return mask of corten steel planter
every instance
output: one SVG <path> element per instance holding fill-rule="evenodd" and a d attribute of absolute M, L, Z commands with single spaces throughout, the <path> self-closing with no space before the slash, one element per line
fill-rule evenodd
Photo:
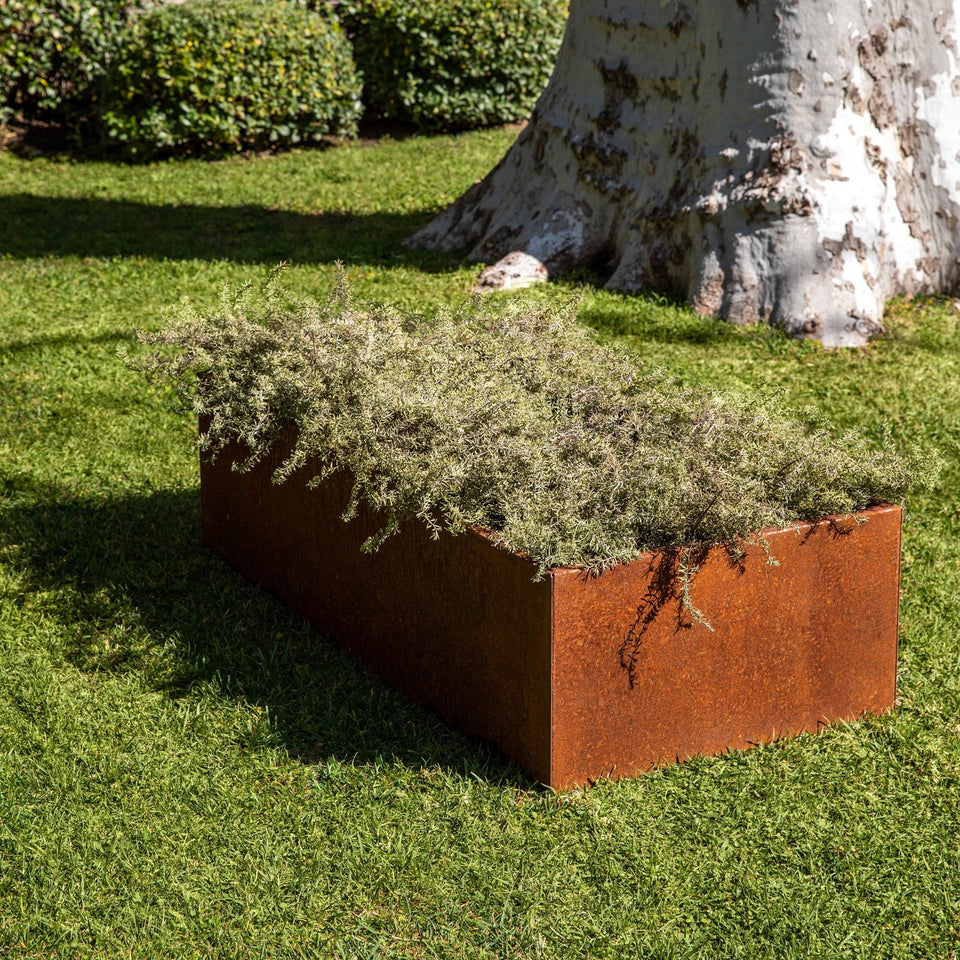
<path fill-rule="evenodd" d="M 741 748 L 892 708 L 896 689 L 901 513 L 896 505 L 870 508 L 859 522 L 836 518 L 764 532 L 775 566 L 759 546 L 748 548 L 742 562 L 735 564 L 721 548 L 709 551 L 693 584 L 693 599 L 714 629 L 692 623 L 680 602 L 673 555 L 655 552 L 594 577 L 577 568 L 556 568 L 536 583 L 533 562 L 495 548 L 477 531 L 433 540 L 421 525 L 410 522 L 372 554 L 360 554 L 360 544 L 381 524 L 362 506 L 357 519 L 343 523 L 350 478 L 338 474 L 311 491 L 297 475 L 277 486 L 270 477 L 289 445 L 285 444 L 249 473 L 231 471 L 231 449 L 201 466 L 203 542 L 248 577 L 271 591 L 393 686 L 436 710 L 451 726 L 493 742 L 541 781 L 557 788 L 637 774 L 659 764 Z"/>

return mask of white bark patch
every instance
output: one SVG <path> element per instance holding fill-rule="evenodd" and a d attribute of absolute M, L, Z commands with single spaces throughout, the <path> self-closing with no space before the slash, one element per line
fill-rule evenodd
<path fill-rule="evenodd" d="M 958 80 L 960 72 L 957 68 L 957 61 L 952 51 L 947 50 L 951 69 L 930 78 L 929 85 L 916 89 L 915 112 L 918 121 L 927 123 L 935 135 L 939 146 L 940 162 L 931 165 L 931 174 L 935 184 L 949 193 L 954 192 L 958 165 L 948 163 L 947 158 L 960 158 L 960 99 L 958 95 Z"/>
<path fill-rule="evenodd" d="M 920 279 L 916 273 L 916 262 L 924 258 L 924 246 L 912 234 L 897 204 L 897 179 L 889 173 L 901 167 L 912 173 L 912 158 L 902 156 L 899 137 L 894 127 L 877 131 L 866 112 L 859 114 L 847 107 L 840 106 L 828 131 L 818 139 L 822 151 L 829 156 L 827 171 L 833 166 L 843 171 L 844 179 L 831 176 L 813 182 L 817 209 L 816 219 L 819 243 L 843 242 L 848 224 L 852 224 L 856 237 L 865 247 L 863 265 L 868 276 L 863 279 L 870 286 L 916 290 Z M 860 296 L 856 300 L 856 312 L 868 311 L 879 320 L 876 306 L 868 307 Z M 847 282 L 852 282 L 849 264 L 842 271 Z M 872 300 L 884 300 L 881 293 Z"/>
<path fill-rule="evenodd" d="M 582 216 L 572 210 L 562 209 L 550 214 L 541 231 L 531 236 L 527 243 L 527 249 L 530 255 L 540 261 L 555 261 L 561 256 L 567 253 L 575 262 L 583 245 L 585 225 Z"/>
<path fill-rule="evenodd" d="M 541 261 L 527 253 L 519 251 L 513 251 L 481 272 L 475 286 L 475 292 L 485 293 L 497 290 L 508 290 L 528 287 L 547 281 L 548 271 Z"/>

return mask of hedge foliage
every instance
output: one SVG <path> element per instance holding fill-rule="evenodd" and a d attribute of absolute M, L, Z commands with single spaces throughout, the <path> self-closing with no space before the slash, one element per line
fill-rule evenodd
<path fill-rule="evenodd" d="M 195 0 L 186 4 L 161 7 L 135 18 L 125 47 L 112 66 L 104 98 L 101 122 L 107 141 L 123 145 L 128 154 L 141 157 L 172 148 L 210 151 L 316 141 L 325 135 L 354 135 L 361 107 L 360 89 L 349 42 L 333 14 L 312 11 L 292 0 Z"/>
<path fill-rule="evenodd" d="M 101 79 L 121 45 L 132 2 L 124 0 L 0 0 L 0 123 L 21 115 L 70 121 L 90 111 Z"/>
<path fill-rule="evenodd" d="M 127 155 L 144 157 L 166 149 L 216 150 L 248 146 L 285 145 L 355 132 L 361 107 L 358 68 L 364 79 L 363 98 L 369 115 L 411 122 L 426 131 L 468 129 L 527 117 L 549 76 L 558 51 L 566 15 L 566 0 L 305 0 L 195 0 L 143 10 L 138 0 L 0 0 L 0 123 L 19 116 L 72 123 L 94 117 L 106 142 L 122 145 Z M 333 12 L 338 11 L 353 41 L 353 51 Z"/>
<path fill-rule="evenodd" d="M 353 41 L 356 61 L 364 80 L 364 101 L 368 111 L 381 117 L 412 122 L 425 131 L 465 129 L 519 120 L 529 115 L 552 70 L 564 30 L 567 6 L 563 0 L 350 0 L 340 7 L 340 17 Z"/>

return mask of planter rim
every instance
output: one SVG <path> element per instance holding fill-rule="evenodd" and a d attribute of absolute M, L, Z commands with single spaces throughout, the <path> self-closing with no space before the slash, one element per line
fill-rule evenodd
<path fill-rule="evenodd" d="M 809 519 L 800 519 L 781 525 L 767 526 L 746 534 L 743 539 L 756 537 L 761 539 L 792 530 L 799 534 L 828 524 L 842 534 L 849 532 L 861 523 L 868 522 L 871 514 L 893 508 L 903 510 L 900 505 L 888 502 L 879 502 L 848 513 L 828 514 Z M 479 525 L 471 524 L 466 527 L 464 533 L 473 535 L 488 543 L 495 549 L 513 556 L 535 567 L 538 563 L 524 552 L 503 548 L 494 543 L 495 532 Z M 681 550 L 691 543 L 651 548 L 641 551 L 629 560 L 618 563 L 608 569 L 613 569 L 652 558 L 672 551 Z M 544 568 L 543 577 L 551 576 L 555 573 L 581 572 L 591 576 L 601 576 L 606 570 L 593 573 L 588 564 L 566 565 L 560 564 Z M 711 550 L 723 545 L 724 541 L 695 544 Z"/>

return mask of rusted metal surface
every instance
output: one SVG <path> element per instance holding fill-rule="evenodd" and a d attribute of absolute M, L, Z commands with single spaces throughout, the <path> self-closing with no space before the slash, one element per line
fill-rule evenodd
<path fill-rule="evenodd" d="M 886 711 L 894 705 L 896 685 L 901 508 L 888 505 L 863 512 L 861 524 L 838 519 L 765 532 L 774 566 L 759 545 L 749 548 L 742 563 L 733 564 L 724 549 L 712 549 L 692 585 L 692 600 L 714 630 L 693 622 L 681 604 L 669 556 L 654 555 L 591 579 L 576 570 L 556 570 L 553 582 L 553 692 L 551 784 L 568 786 L 606 775 L 621 777 L 697 754 L 715 754 L 819 728 L 823 723 Z"/>
<path fill-rule="evenodd" d="M 229 449 L 214 464 L 201 463 L 203 542 L 249 578 L 272 591 L 320 631 L 334 637 L 353 656 L 413 700 L 432 706 L 446 722 L 469 734 L 492 741 L 544 783 L 549 780 L 550 696 L 550 580 L 532 583 L 536 565 L 493 547 L 475 532 L 433 541 L 422 524 L 410 523 L 372 554 L 360 554 L 361 543 L 382 525 L 362 506 L 356 519 L 346 524 L 340 519 L 348 501 L 350 482 L 345 475 L 334 476 L 312 491 L 305 488 L 309 473 L 276 486 L 269 479 L 285 448 L 281 449 L 247 474 L 231 471 Z"/>
<path fill-rule="evenodd" d="M 657 553 L 591 578 L 578 569 L 560 568 L 536 583 L 531 562 L 496 549 L 476 532 L 432 540 L 422 525 L 408 524 L 373 554 L 360 554 L 360 544 L 380 523 L 364 508 L 350 524 L 342 521 L 350 480 L 341 474 L 308 491 L 309 472 L 276 486 L 269 479 L 290 439 L 268 460 L 246 474 L 230 471 L 230 450 L 201 465 L 203 541 L 246 576 L 267 588 L 392 685 L 465 732 L 492 741 L 540 780 L 558 788 L 638 773 L 658 764 L 733 749 L 891 708 L 895 699 L 901 510 L 887 506 L 866 511 L 864 524 L 825 521 L 766 533 L 775 567 L 759 547 L 750 547 L 742 563 L 733 565 L 723 550 L 711 550 L 693 584 L 693 600 L 714 629 L 693 623 L 681 607 L 672 557 Z"/>

